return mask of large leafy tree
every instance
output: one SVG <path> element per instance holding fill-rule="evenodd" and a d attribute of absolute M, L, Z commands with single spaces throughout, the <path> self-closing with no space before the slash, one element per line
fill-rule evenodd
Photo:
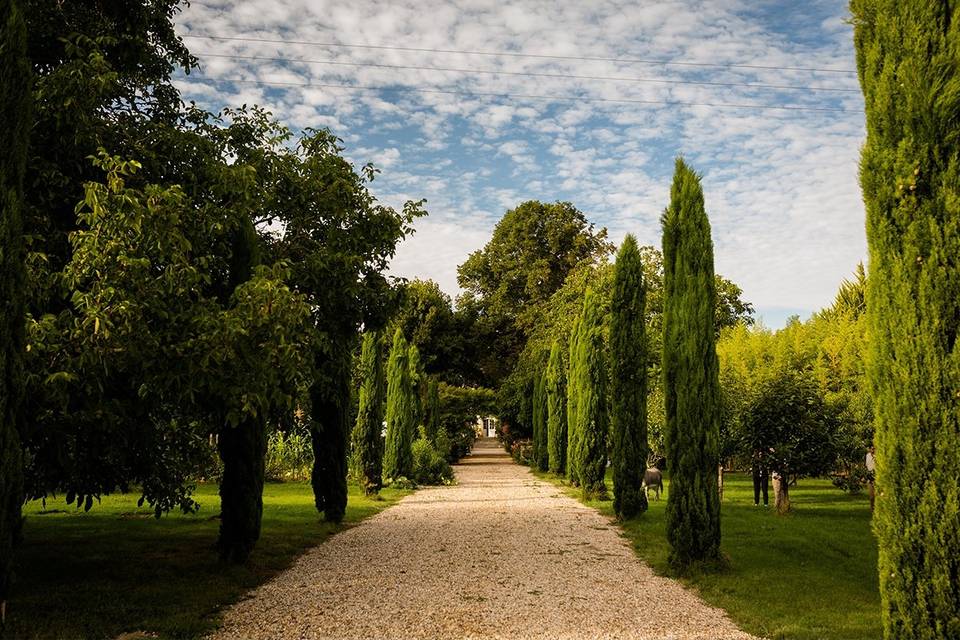
<path fill-rule="evenodd" d="M 133 450 L 125 460 L 141 466 L 113 470 L 119 489 L 132 480 L 141 482 L 143 493 L 159 513 L 177 504 L 189 509 L 192 505 L 186 490 L 190 482 L 189 442 L 203 443 L 210 430 L 216 431 L 222 461 L 220 555 L 228 561 L 244 561 L 259 536 L 267 421 L 289 407 L 304 365 L 303 337 L 309 311 L 304 299 L 286 287 L 282 268 L 254 270 L 256 237 L 249 218 L 235 219 L 236 210 L 223 210 L 219 228 L 232 249 L 226 266 L 230 291 L 224 298 L 207 289 L 207 267 L 219 258 L 207 252 L 218 245 L 208 212 L 190 202 L 179 188 L 148 185 L 144 191 L 126 185 L 138 165 L 103 155 L 97 164 L 107 173 L 106 184 L 90 183 L 79 218 L 83 229 L 71 235 L 72 255 L 63 276 L 74 292 L 71 332 L 66 342 L 37 342 L 39 350 L 54 348 L 66 367 L 60 374 L 68 385 L 65 402 L 78 393 L 89 400 L 90 412 L 70 416 L 84 424 L 106 418 L 122 421 L 115 433 L 125 435 Z M 108 413 L 98 408 L 110 405 L 115 388 L 100 388 L 102 371 L 109 372 L 113 385 L 136 385 L 136 389 L 119 389 L 124 396 L 136 394 L 143 425 L 127 422 L 133 416 L 124 410 Z M 90 508 L 95 495 L 113 489 L 99 476 L 88 483 L 82 478 L 68 478 L 69 498 Z"/>
<path fill-rule="evenodd" d="M 57 287 L 53 276 L 67 264 L 71 249 L 66 235 L 78 227 L 74 208 L 83 197 L 83 183 L 101 178 L 88 159 L 101 147 L 121 156 L 140 160 L 144 167 L 140 178 L 158 183 L 168 180 L 171 168 L 179 161 L 182 170 L 190 170 L 190 157 L 166 157 L 154 150 L 154 133 L 182 121 L 182 102 L 171 78 L 175 68 L 188 72 L 198 64 L 175 32 L 173 20 L 185 3 L 180 0 L 132 0 L 128 2 L 49 2 L 45 0 L 27 0 L 22 4 L 28 28 L 28 52 L 37 79 L 33 94 L 36 118 L 31 148 L 43 151 L 30 154 L 26 179 L 28 191 L 26 218 L 30 250 L 44 258 L 32 261 L 33 278 L 30 305 L 38 314 L 67 308 L 70 296 Z"/>
<path fill-rule="evenodd" d="M 412 232 L 412 221 L 423 213 L 422 202 L 407 202 L 400 212 L 379 203 L 368 188 L 377 171 L 369 164 L 357 171 L 342 155 L 341 141 L 328 131 L 305 131 L 293 146 L 290 131 L 272 121 L 263 110 L 228 112 L 232 122 L 225 139 L 239 161 L 253 167 L 265 186 L 257 203 L 261 224 L 279 224 L 283 232 L 268 237 L 270 259 L 290 263 L 290 286 L 306 297 L 312 310 L 312 349 L 313 378 L 309 384 L 310 420 L 315 462 L 312 477 L 316 506 L 328 520 L 339 521 L 344 515 L 347 493 L 346 480 L 349 431 L 351 365 L 361 326 L 375 330 L 385 326 L 393 309 L 393 287 L 384 273 L 400 239 Z"/>
<path fill-rule="evenodd" d="M 471 339 L 474 319 L 464 313 L 454 310 L 451 298 L 432 280 L 413 280 L 398 286 L 399 307 L 390 324 L 391 328 L 401 327 L 408 341 L 418 347 L 425 372 L 451 384 L 463 384 L 477 381 L 479 374 L 475 365 L 474 351 L 475 345 Z"/>
<path fill-rule="evenodd" d="M 614 491 L 614 510 L 618 517 L 627 519 L 647 510 L 647 500 L 642 486 L 648 453 L 647 434 L 647 344 L 645 332 L 645 288 L 643 278 L 643 263 L 634 236 L 627 235 L 618 253 L 614 271 L 613 293 L 611 303 L 610 326 L 612 459 Z"/>
<path fill-rule="evenodd" d="M 0 146 L 3 150 L 0 160 L 0 606 L 4 614 L 12 576 L 13 551 L 20 534 L 23 496 L 23 474 L 20 435 L 23 425 L 24 374 L 22 356 L 25 344 L 24 327 L 25 251 L 23 241 L 23 182 L 27 156 L 28 135 L 31 125 L 30 84 L 31 72 L 25 53 L 26 29 L 20 7 L 14 0 L 0 0 L 0 106 Z"/>
<path fill-rule="evenodd" d="M 382 430 L 386 385 L 380 335 L 375 332 L 366 332 L 363 337 L 360 364 L 361 387 L 359 393 L 359 408 L 352 438 L 352 452 L 354 467 L 354 474 L 367 494 L 375 494 L 382 486 L 383 440 Z"/>
<path fill-rule="evenodd" d="M 867 372 L 876 412 L 877 503 L 874 524 L 879 544 L 879 570 L 884 632 L 886 638 L 940 638 L 960 636 L 960 512 L 960 447 L 956 444 L 960 427 L 960 347 L 957 342 L 960 325 L 960 201 L 956 195 L 960 177 L 960 130 L 957 125 L 960 105 L 960 6 L 945 0 L 851 0 L 859 80 L 865 97 L 867 138 L 862 152 L 860 175 L 866 208 L 870 271 L 866 297 L 870 342 Z"/>
<path fill-rule="evenodd" d="M 481 366 L 488 385 L 496 385 L 512 371 L 530 330 L 538 323 L 540 305 L 559 289 L 570 272 L 584 261 L 592 261 L 611 252 L 605 229 L 595 230 L 582 213 L 569 203 L 560 202 L 549 204 L 529 200 L 506 212 L 495 228 L 491 240 L 481 249 L 471 254 L 458 269 L 458 281 L 465 291 L 459 303 L 467 313 L 475 312 L 477 316 L 477 339 L 487 346 L 486 352 L 478 354 L 482 359 Z"/>
<path fill-rule="evenodd" d="M 716 296 L 713 266 L 713 248 L 700 179 L 682 159 L 678 159 L 671 189 L 671 201 L 663 216 L 664 295 L 663 328 L 663 379 L 665 402 L 665 434 L 667 461 L 672 474 L 667 506 L 667 536 L 671 547 L 670 563 L 682 571 L 694 563 L 718 560 L 720 553 L 720 510 L 718 483 L 720 402 L 719 369 L 715 346 L 715 320 Z"/>
<path fill-rule="evenodd" d="M 785 513 L 790 510 L 789 485 L 800 478 L 827 474 L 835 468 L 837 459 L 838 419 L 837 412 L 827 404 L 810 376 L 798 370 L 781 370 L 767 377 L 747 392 L 737 432 L 729 435 L 737 442 L 737 449 L 746 458 L 757 454 L 768 470 L 784 480 L 779 483 L 776 505 L 778 512 Z"/>

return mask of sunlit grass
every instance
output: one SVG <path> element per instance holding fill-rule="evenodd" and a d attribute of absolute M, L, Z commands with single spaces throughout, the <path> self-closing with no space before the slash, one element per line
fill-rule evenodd
<path fill-rule="evenodd" d="M 729 567 L 724 571 L 696 575 L 682 580 L 697 590 L 707 602 L 723 608 L 745 630 L 770 639 L 825 640 L 859 640 L 881 637 L 880 612 L 877 571 L 877 545 L 871 530 L 868 497 L 846 495 L 827 480 L 814 479 L 804 480 L 790 490 L 794 511 L 788 516 L 778 516 L 772 508 L 754 507 L 751 478 L 742 474 L 727 474 L 722 509 L 722 550 L 729 560 Z M 631 541 L 638 555 L 650 564 L 658 574 L 670 575 L 665 528 L 666 498 L 651 501 L 649 512 L 623 525 L 624 533 Z M 589 501 L 589 505 L 613 518 L 612 501 Z M 567 491 L 579 498 L 581 493 L 566 486 Z"/>

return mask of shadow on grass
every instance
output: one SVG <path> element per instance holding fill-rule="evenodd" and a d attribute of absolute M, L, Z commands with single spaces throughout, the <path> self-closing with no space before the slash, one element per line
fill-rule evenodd
<path fill-rule="evenodd" d="M 137 509 L 135 495 L 108 496 L 88 514 L 48 499 L 45 513 L 37 502 L 26 505 L 25 541 L 20 550 L 14 597 L 8 605 L 8 626 L 2 638 L 112 638 L 124 632 L 145 631 L 172 638 L 196 638 L 217 626 L 219 609 L 289 566 L 303 551 L 324 541 L 328 536 L 389 506 L 409 492 L 385 489 L 381 499 L 364 497 L 358 488 L 351 487 L 345 523 L 340 526 L 320 522 L 308 483 L 268 484 L 264 492 L 263 530 L 257 547 L 246 566 L 232 566 L 219 563 L 213 546 L 217 535 L 219 503 L 216 485 L 201 485 L 196 493 L 202 509 L 195 515 L 171 514 L 157 520 L 148 509 Z"/>

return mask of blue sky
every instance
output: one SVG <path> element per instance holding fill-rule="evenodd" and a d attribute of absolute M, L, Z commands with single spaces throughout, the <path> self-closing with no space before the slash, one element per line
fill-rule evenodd
<path fill-rule="evenodd" d="M 630 231 L 644 244 L 660 245 L 659 216 L 667 203 L 674 158 L 681 153 L 703 176 L 706 203 L 713 227 L 717 271 L 736 281 L 768 326 L 779 327 L 790 314 L 806 315 L 830 303 L 840 282 L 865 258 L 864 213 L 857 180 L 857 164 L 864 128 L 845 2 L 806 1 L 802 3 L 720 0 L 661 2 L 582 2 L 466 0 L 426 0 L 334 2 L 311 0 L 195 0 L 178 18 L 178 29 L 201 62 L 201 71 L 178 82 L 185 96 L 213 110 L 240 104 L 262 104 L 293 128 L 328 126 L 344 140 L 348 156 L 359 165 L 372 160 L 383 172 L 372 185 L 380 200 L 398 206 L 406 199 L 426 198 L 430 217 L 419 222 L 416 235 L 401 246 L 391 268 L 395 275 L 436 279 L 449 294 L 457 295 L 456 266 L 485 243 L 502 212 L 527 199 L 570 200 L 617 242 Z M 566 97 L 562 100 L 477 95 L 490 93 Z M 302 85 L 361 85 L 385 90 L 360 90 Z M 444 53 L 327 44 L 448 50 Z M 786 109 L 734 108 L 707 105 L 767 105 Z M 448 51 L 512 52 L 512 56 L 452 53 Z M 204 36 L 242 37 L 257 41 L 211 39 Z"/>

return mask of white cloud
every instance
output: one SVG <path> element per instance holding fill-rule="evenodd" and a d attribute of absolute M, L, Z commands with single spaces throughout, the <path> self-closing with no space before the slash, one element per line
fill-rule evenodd
<path fill-rule="evenodd" d="M 755 4 L 737 0 L 668 0 L 626 4 L 615 2 L 558 3 L 547 0 L 521 0 L 508 6 L 494 0 L 400 0 L 384 3 L 335 3 L 330 0 L 195 0 L 178 19 L 180 33 L 279 38 L 283 43 L 186 39 L 204 69 L 179 83 L 185 95 L 213 109 L 243 103 L 261 103 L 294 128 L 328 126 L 348 142 L 348 156 L 384 168 L 373 187 L 383 201 L 398 205 L 405 198 L 427 197 L 432 217 L 417 224 L 422 231 L 403 245 L 391 269 L 398 275 L 433 277 L 451 294 L 456 294 L 455 266 L 483 243 L 502 211 L 529 197 L 570 200 L 618 239 L 631 230 L 644 243 L 659 244 L 659 218 L 668 198 L 674 158 L 681 154 L 701 171 L 714 233 L 717 269 L 737 281 L 757 308 L 813 310 L 832 301 L 836 286 L 865 255 L 863 209 L 856 180 L 858 151 L 864 134 L 860 93 L 710 85 L 696 82 L 795 85 L 857 90 L 855 75 L 788 70 L 783 67 L 849 69 L 853 66 L 851 29 L 842 3 L 782 3 L 760 15 Z M 307 45 L 303 41 L 628 59 L 648 62 L 519 57 Z M 780 105 L 843 109 L 848 112 L 769 110 L 607 102 L 621 100 Z M 649 81 L 611 81 L 333 64 L 323 62 L 434 67 L 504 72 L 641 78 Z M 471 93 L 462 95 L 229 82 L 240 79 L 269 83 L 414 87 Z M 651 64 L 663 60 L 777 68 L 709 67 Z M 302 62 L 261 61 L 204 54 L 296 58 Z M 501 99 L 500 94 L 559 96 L 568 100 Z"/>

